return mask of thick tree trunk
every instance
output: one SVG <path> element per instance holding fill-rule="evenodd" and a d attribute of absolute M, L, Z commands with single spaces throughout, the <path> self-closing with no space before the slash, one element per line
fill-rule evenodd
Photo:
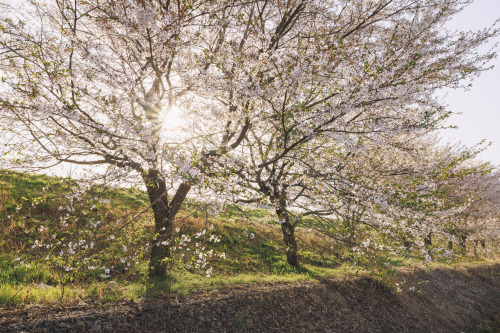
<path fill-rule="evenodd" d="M 294 230 L 295 232 L 295 226 L 290 221 L 288 213 L 285 209 L 278 209 L 277 212 L 278 217 L 281 219 L 281 225 L 285 246 L 287 247 L 286 251 L 287 261 L 291 266 L 297 267 L 299 266 L 298 247 L 295 237 Z"/>
<path fill-rule="evenodd" d="M 170 203 L 169 204 L 165 180 L 160 177 L 160 173 L 156 170 L 150 170 L 143 176 L 146 186 L 149 199 L 153 210 L 155 225 L 155 236 L 153 240 L 149 268 L 150 277 L 165 278 L 167 274 L 168 259 L 171 258 L 170 245 L 172 238 L 173 224 L 175 217 L 191 186 L 187 182 L 180 185 Z"/>
<path fill-rule="evenodd" d="M 284 242 L 287 247 L 287 262 L 291 265 L 295 267 L 299 267 L 298 248 L 294 233 L 295 228 L 289 223 L 285 223 L 281 225 L 284 238 Z"/>
<path fill-rule="evenodd" d="M 148 195 L 153 210 L 155 225 L 155 236 L 153 241 L 149 266 L 150 276 L 153 277 L 166 277 L 167 262 L 163 259 L 170 258 L 170 247 L 168 243 L 169 236 L 171 235 L 173 223 L 173 219 L 169 218 L 170 216 L 166 184 L 159 176 L 159 172 L 155 170 L 150 170 L 144 177 Z"/>

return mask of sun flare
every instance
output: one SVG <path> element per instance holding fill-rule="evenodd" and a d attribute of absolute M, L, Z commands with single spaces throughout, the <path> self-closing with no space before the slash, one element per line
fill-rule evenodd
<path fill-rule="evenodd" d="M 163 119 L 163 125 L 165 129 L 169 129 L 170 130 L 175 129 L 179 129 L 183 123 L 182 112 L 178 107 L 174 105 L 170 109 L 165 112 L 165 115 Z"/>

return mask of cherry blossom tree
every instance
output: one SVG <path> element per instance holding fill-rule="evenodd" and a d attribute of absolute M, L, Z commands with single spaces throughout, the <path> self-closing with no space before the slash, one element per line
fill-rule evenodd
<path fill-rule="evenodd" d="M 427 255 L 427 244 L 422 240 L 431 239 L 431 235 L 437 235 L 442 239 L 450 239 L 449 225 L 457 221 L 472 204 L 475 192 L 463 192 L 460 196 L 456 194 L 455 183 L 466 177 L 481 178 L 492 168 L 486 163 L 477 163 L 471 166 L 471 161 L 480 150 L 442 148 L 436 144 L 436 140 L 409 134 L 393 136 L 391 145 L 382 145 L 378 142 L 359 142 L 347 151 L 338 146 L 328 144 L 329 140 L 315 145 L 317 150 L 307 150 L 302 158 L 290 158 L 287 164 L 278 166 L 270 178 L 270 190 L 262 190 L 258 183 L 263 180 L 251 178 L 240 172 L 240 186 L 244 189 L 237 200 L 244 202 L 256 200 L 274 204 L 278 219 L 282 225 L 288 260 L 291 265 L 298 265 L 299 257 L 294 232 L 298 225 L 317 230 L 342 247 L 349 254 L 353 248 L 359 252 L 361 244 L 365 244 L 363 251 L 369 249 L 392 254 L 399 254 L 420 249 L 422 254 Z"/>
<path fill-rule="evenodd" d="M 2 79 L 0 100 L 3 134 L 8 144 L 6 151 L 15 155 L 10 161 L 22 168 L 52 166 L 63 163 L 91 166 L 91 174 L 124 181 L 137 176 L 145 184 L 154 215 L 156 237 L 152 245 L 151 270 L 155 276 L 164 276 L 167 269 L 163 259 L 170 256 L 169 240 L 172 234 L 173 220 L 192 185 L 201 179 L 194 159 L 202 156 L 199 148 L 186 144 L 187 138 L 177 132 L 173 134 L 165 120 L 176 104 L 192 98 L 202 88 L 200 79 L 212 65 L 211 57 L 216 53 L 225 37 L 226 16 L 237 15 L 238 1 L 175 1 L 82 1 L 57 0 L 53 1 L 30 1 L 30 11 L 2 14 L 0 43 L 1 51 L 0 68 Z M 246 134 L 247 126 L 231 129 L 237 138 Z M 240 144 L 237 139 L 228 143 L 231 149 Z"/>
<path fill-rule="evenodd" d="M 175 215 L 193 186 L 203 186 L 220 194 L 222 199 L 236 198 L 241 189 L 254 190 L 274 204 L 289 248 L 289 262 L 296 265 L 295 224 L 289 209 L 290 202 L 300 191 L 301 175 L 307 174 L 309 158 L 320 166 L 324 147 L 347 159 L 350 150 L 364 139 L 381 146 L 389 144 L 393 133 L 414 132 L 434 128 L 449 114 L 434 96 L 436 90 L 445 87 L 459 88 L 486 69 L 493 52 L 477 53 L 477 47 L 499 33 L 495 29 L 459 34 L 444 30 L 443 25 L 466 5 L 452 0 L 323 0 L 250 1 L 90 0 L 31 1 L 31 11 L 2 13 L 0 43 L 0 115 L 4 129 L 7 157 L 19 166 L 47 167 L 61 162 L 90 166 L 91 173 L 116 179 L 138 179 L 145 185 L 154 214 L 156 235 L 152 245 L 151 270 L 153 275 L 164 277 Z M 174 108 L 180 109 L 186 124 L 183 131 L 170 130 L 164 121 Z"/>
<path fill-rule="evenodd" d="M 227 85 L 215 94 L 223 104 L 252 110 L 251 128 L 242 145 L 231 153 L 219 152 L 213 144 L 220 141 L 207 133 L 199 145 L 212 146 L 213 155 L 226 155 L 219 160 L 217 173 L 226 175 L 225 170 L 238 176 L 240 186 L 257 193 L 274 206 L 282 227 L 289 262 L 295 266 L 298 262 L 294 230 L 299 220 L 293 221 L 289 208 L 307 194 L 305 176 L 318 165 L 319 174 L 333 172 L 332 167 L 343 168 L 341 157 L 331 165 L 320 165 L 325 153 L 348 158 L 360 141 L 370 141 L 370 149 L 391 145 L 394 135 L 422 132 L 437 128 L 448 113 L 434 96 L 436 90 L 445 87 L 460 88 L 486 68 L 485 64 L 494 53 L 478 54 L 474 50 L 482 43 L 499 33 L 494 29 L 459 35 L 443 30 L 444 23 L 464 7 L 452 1 L 344 1 L 298 2 L 288 1 L 286 5 L 287 10 L 276 30 L 276 36 L 267 41 L 263 36 L 269 36 L 268 30 L 275 27 L 273 16 L 275 9 L 271 4 L 248 6 L 242 17 L 247 23 L 244 33 L 246 39 L 221 54 L 216 64 L 227 76 Z M 231 124 L 221 113 L 215 113 L 212 120 L 214 124 L 221 120 Z M 252 201 L 259 195 L 243 194 L 238 201 Z M 279 31 L 288 32 L 286 37 L 280 36 Z"/>
<path fill-rule="evenodd" d="M 448 246 L 453 249 L 453 243 L 458 243 L 462 252 L 466 253 L 466 245 L 467 241 L 473 241 L 475 251 L 480 242 L 482 249 L 486 248 L 486 241 L 495 244 L 500 240 L 500 230 L 498 221 L 500 214 L 499 210 L 500 176 L 498 168 L 490 172 L 478 174 L 470 173 L 463 177 L 459 178 L 454 181 L 452 191 L 450 195 L 456 197 L 467 197 L 469 202 L 467 211 L 457 216 L 451 221 L 448 222 L 449 232 L 452 236 Z M 477 166 L 478 162 L 473 160 L 473 167 Z M 494 246 L 487 250 L 495 251 Z"/>

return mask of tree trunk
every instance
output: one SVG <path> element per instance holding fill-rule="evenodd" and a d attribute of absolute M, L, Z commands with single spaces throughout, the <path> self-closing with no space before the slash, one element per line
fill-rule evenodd
<path fill-rule="evenodd" d="M 404 248 L 405 246 L 406 251 L 412 251 L 412 248 L 413 244 L 411 240 L 406 237 L 406 235 L 402 235 L 402 241 Z M 356 243 L 352 243 L 350 244 L 354 244 Z M 353 246 L 355 245 L 350 245 Z"/>
<path fill-rule="evenodd" d="M 281 219 L 281 225 L 285 246 L 287 247 L 286 251 L 287 261 L 291 266 L 297 267 L 299 266 L 298 247 L 295 237 L 294 230 L 295 232 L 295 226 L 290 221 L 288 213 L 285 209 L 278 209 L 277 212 L 278 217 Z"/>
<path fill-rule="evenodd" d="M 432 246 L 432 233 L 430 232 L 424 239 L 424 244 L 428 247 Z"/>
<path fill-rule="evenodd" d="M 295 267 L 299 267 L 298 249 L 298 245 L 297 245 L 294 233 L 295 228 L 289 223 L 285 224 L 282 224 L 282 230 L 284 238 L 285 245 L 287 246 L 287 262 L 291 265 Z"/>
<path fill-rule="evenodd" d="M 459 237 L 459 245 L 464 253 L 466 253 L 466 246 L 467 236 L 465 235 L 463 235 Z"/>
<path fill-rule="evenodd" d="M 169 204 L 165 180 L 160 177 L 160 173 L 156 170 L 150 170 L 143 176 L 146 186 L 148 195 L 154 215 L 155 227 L 155 234 L 152 246 L 149 268 L 149 273 L 150 277 L 165 278 L 167 274 L 168 259 L 171 258 L 170 243 L 172 239 L 173 223 L 176 215 L 190 188 L 190 184 L 186 182 L 180 185 L 170 203 Z"/>

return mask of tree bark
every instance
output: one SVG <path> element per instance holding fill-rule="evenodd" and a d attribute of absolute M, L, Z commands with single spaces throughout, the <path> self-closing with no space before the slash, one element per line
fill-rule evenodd
<path fill-rule="evenodd" d="M 467 236 L 465 235 L 463 235 L 459 237 L 459 245 L 464 253 L 466 253 L 466 246 Z"/>
<path fill-rule="evenodd" d="M 432 246 L 432 233 L 430 232 L 424 239 L 424 244 L 428 247 Z"/>
<path fill-rule="evenodd" d="M 277 212 L 278 217 L 282 220 L 281 226 L 283 235 L 284 242 L 287 247 L 286 251 L 287 261 L 291 266 L 298 267 L 299 265 L 298 246 L 296 241 L 294 232 L 295 230 L 295 225 L 291 223 L 288 213 L 286 210 L 279 209 Z"/>
<path fill-rule="evenodd" d="M 171 258 L 170 243 L 172 239 L 173 223 L 176 215 L 179 209 L 191 187 L 188 182 L 180 184 L 175 194 L 170 203 L 168 201 L 167 189 L 165 181 L 160 177 L 160 173 L 156 170 L 150 170 L 143 176 L 146 186 L 148 195 L 154 215 L 155 227 L 155 236 L 153 240 L 149 268 L 149 273 L 150 277 L 161 278 L 165 278 L 167 274 L 168 259 Z"/>
<path fill-rule="evenodd" d="M 287 246 L 287 251 L 286 253 L 287 257 L 287 261 L 291 266 L 298 267 L 299 265 L 298 250 L 298 246 L 295 238 L 294 231 L 295 228 L 290 224 L 282 224 L 282 230 L 284 238 L 285 245 Z"/>

